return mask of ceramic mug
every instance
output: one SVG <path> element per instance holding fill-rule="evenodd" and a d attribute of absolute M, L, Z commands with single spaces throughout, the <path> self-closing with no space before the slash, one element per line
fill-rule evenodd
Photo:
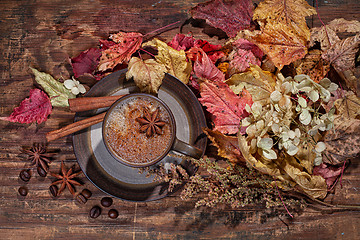
<path fill-rule="evenodd" d="M 176 126 L 175 119 L 169 107 L 160 99 L 152 95 L 144 93 L 134 93 L 125 96 L 116 101 L 108 110 L 104 118 L 102 132 L 105 145 L 112 156 L 120 162 L 128 166 L 135 167 L 145 167 L 153 165 L 160 161 L 172 150 L 196 158 L 201 158 L 203 151 L 176 138 Z"/>

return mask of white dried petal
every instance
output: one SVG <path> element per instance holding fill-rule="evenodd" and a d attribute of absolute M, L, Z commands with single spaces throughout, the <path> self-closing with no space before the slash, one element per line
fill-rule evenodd
<path fill-rule="evenodd" d="M 300 75 L 296 75 L 294 78 L 294 80 L 298 82 L 302 82 L 304 80 L 308 79 L 308 76 L 304 74 L 298 74 Z"/>
<path fill-rule="evenodd" d="M 294 156 L 298 151 L 299 150 L 298 147 L 294 146 L 296 145 L 290 144 L 288 148 L 287 147 L 287 152 L 290 156 Z"/>
<path fill-rule="evenodd" d="M 245 127 L 250 125 L 251 123 L 251 118 L 249 117 L 247 117 L 243 119 L 242 118 L 241 125 Z"/>
<path fill-rule="evenodd" d="M 73 80 L 69 79 L 64 81 L 64 85 L 67 89 L 71 90 L 74 86 L 75 88 L 75 84 Z"/>
<path fill-rule="evenodd" d="M 260 114 L 262 110 L 262 105 L 258 102 L 254 102 L 251 107 L 252 112 L 258 114 Z"/>
<path fill-rule="evenodd" d="M 327 78 L 322 78 L 324 79 L 320 80 L 319 84 L 326 89 L 328 89 L 329 88 L 331 84 L 331 80 Z"/>
<path fill-rule="evenodd" d="M 270 96 L 270 99 L 274 102 L 279 102 L 282 96 L 282 94 L 278 91 L 276 90 L 272 92 Z"/>
<path fill-rule="evenodd" d="M 256 127 L 255 125 L 251 125 L 246 128 L 246 132 L 249 136 L 250 137 L 254 137 L 256 133 Z"/>
<path fill-rule="evenodd" d="M 296 138 L 293 140 L 293 144 L 296 146 L 298 146 L 300 143 L 300 138 Z"/>
<path fill-rule="evenodd" d="M 246 103 L 245 110 L 249 113 L 251 113 L 251 108 L 248 103 L 247 105 Z"/>
<path fill-rule="evenodd" d="M 295 137 L 295 132 L 291 130 L 289 132 L 288 130 L 288 135 L 290 139 L 294 139 Z"/>
<path fill-rule="evenodd" d="M 71 90 L 71 92 L 75 95 L 79 94 L 80 92 L 78 88 L 77 87 L 73 87 Z"/>
<path fill-rule="evenodd" d="M 265 124 L 263 120 L 259 120 L 261 121 L 256 122 L 256 126 L 257 130 L 262 130 L 265 126 Z"/>
<path fill-rule="evenodd" d="M 278 124 L 277 123 L 273 123 L 275 124 L 272 124 L 271 128 L 274 133 L 276 134 L 280 132 L 280 130 L 279 132 L 280 128 Z"/>
<path fill-rule="evenodd" d="M 316 90 L 312 90 L 308 93 L 308 97 L 314 102 L 318 101 L 319 98 L 319 94 Z"/>
<path fill-rule="evenodd" d="M 303 97 L 299 96 L 298 101 L 299 105 L 303 108 L 306 108 L 307 106 L 307 102 Z"/>
<path fill-rule="evenodd" d="M 296 128 L 295 131 L 295 136 L 299 138 L 301 136 L 301 132 L 299 128 Z"/>
<path fill-rule="evenodd" d="M 269 150 L 263 150 L 262 152 L 264 157 L 268 159 L 277 159 L 277 155 L 275 151 L 271 149 L 267 149 Z"/>
<path fill-rule="evenodd" d="M 315 151 L 319 153 L 323 152 L 326 148 L 326 146 L 324 142 L 318 142 L 315 147 Z"/>
<path fill-rule="evenodd" d="M 307 109 L 303 109 L 302 113 L 300 114 L 299 119 L 302 124 L 307 125 L 311 122 L 311 116 L 308 110 Z"/>
<path fill-rule="evenodd" d="M 84 94 L 86 91 L 85 87 L 81 84 L 79 84 L 78 88 L 80 92 L 80 93 Z"/>
<path fill-rule="evenodd" d="M 250 153 L 252 154 L 256 153 L 257 149 L 257 142 L 256 138 L 253 138 L 250 143 Z"/>
<path fill-rule="evenodd" d="M 263 149 L 268 150 L 272 148 L 273 144 L 273 140 L 270 138 L 261 138 L 257 143 L 257 147 Z"/>
<path fill-rule="evenodd" d="M 331 83 L 329 87 L 328 86 L 327 90 L 332 93 L 336 91 L 338 89 L 338 85 L 334 83 Z"/>
<path fill-rule="evenodd" d="M 323 161 L 322 160 L 322 155 L 320 154 L 316 154 L 316 156 L 314 160 L 314 164 L 315 166 L 319 166 Z"/>

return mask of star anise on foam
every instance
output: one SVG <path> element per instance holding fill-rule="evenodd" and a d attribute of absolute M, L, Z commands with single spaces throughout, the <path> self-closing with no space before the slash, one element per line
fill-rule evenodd
<path fill-rule="evenodd" d="M 48 170 L 48 164 L 50 164 L 52 160 L 52 157 L 57 154 L 55 153 L 48 153 L 45 146 L 43 144 L 35 143 L 34 143 L 32 147 L 29 149 L 23 149 L 22 152 L 28 155 L 27 161 L 28 159 L 31 163 L 29 164 L 36 166 L 36 167 L 40 167 L 47 172 Z"/>
<path fill-rule="evenodd" d="M 73 172 L 73 168 L 71 168 L 67 170 L 66 169 L 64 162 L 62 160 L 61 165 L 61 173 L 59 174 L 54 173 L 50 172 L 50 175 L 57 178 L 59 180 L 53 181 L 51 185 L 54 185 L 61 184 L 61 185 L 58 191 L 57 196 L 59 196 L 65 188 L 66 186 L 69 190 L 70 192 L 74 197 L 75 193 L 75 190 L 74 185 L 81 186 L 82 184 L 76 180 L 74 178 L 78 176 L 78 175 L 82 173 L 81 171 L 74 173 Z"/>
<path fill-rule="evenodd" d="M 139 130 L 141 132 L 145 132 L 147 137 L 150 137 L 154 135 L 155 133 L 161 135 L 162 133 L 162 127 L 165 126 L 166 122 L 160 120 L 159 113 L 159 108 L 158 108 L 153 112 L 151 113 L 146 109 L 145 108 L 143 113 L 144 113 L 143 117 L 139 117 L 135 119 L 136 121 L 140 123 L 141 126 Z"/>

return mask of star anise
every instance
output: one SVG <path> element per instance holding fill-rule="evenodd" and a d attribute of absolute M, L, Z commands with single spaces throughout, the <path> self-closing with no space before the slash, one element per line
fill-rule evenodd
<path fill-rule="evenodd" d="M 145 116 L 136 118 L 136 121 L 140 123 L 141 126 L 139 130 L 141 132 L 145 132 L 147 137 L 151 137 L 152 136 L 156 133 L 160 135 L 162 132 L 161 128 L 164 126 L 165 126 L 166 122 L 161 121 L 159 117 L 159 108 L 157 108 L 154 112 L 150 113 L 147 109 L 144 109 L 144 115 Z"/>
<path fill-rule="evenodd" d="M 47 153 L 46 147 L 43 145 L 38 143 L 34 143 L 32 148 L 28 149 L 23 149 L 22 152 L 28 155 L 28 156 L 27 160 L 31 161 L 31 165 L 33 165 L 37 167 L 41 167 L 46 173 L 48 170 L 48 164 L 51 163 L 52 159 L 53 156 L 57 154 L 55 153 Z"/>
<path fill-rule="evenodd" d="M 56 185 L 61 183 L 61 185 L 58 191 L 57 196 L 59 196 L 65 188 L 66 187 L 67 187 L 72 195 L 75 195 L 75 190 L 74 185 L 81 186 L 82 184 L 76 180 L 74 178 L 80 174 L 81 174 L 81 171 L 74 173 L 73 172 L 73 168 L 71 168 L 67 170 L 66 169 L 64 162 L 62 160 L 61 165 L 61 173 L 59 174 L 54 173 L 50 172 L 50 175 L 57 178 L 59 180 L 54 181 L 51 185 Z"/>

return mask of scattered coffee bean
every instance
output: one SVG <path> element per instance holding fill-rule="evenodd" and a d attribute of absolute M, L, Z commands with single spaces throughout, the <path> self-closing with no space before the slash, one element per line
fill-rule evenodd
<path fill-rule="evenodd" d="M 83 189 L 81 193 L 82 195 L 88 199 L 92 196 L 92 192 L 91 191 L 87 189 Z"/>
<path fill-rule="evenodd" d="M 53 197 L 56 197 L 58 193 L 58 187 L 55 185 L 51 185 L 49 188 L 50 192 Z"/>
<path fill-rule="evenodd" d="M 111 206 L 113 202 L 112 198 L 108 197 L 103 197 L 101 200 L 101 205 L 104 207 L 109 207 Z"/>
<path fill-rule="evenodd" d="M 87 198 L 82 194 L 81 193 L 77 195 L 76 198 L 76 199 L 79 203 L 84 204 L 87 202 Z"/>
<path fill-rule="evenodd" d="M 91 208 L 89 215 L 91 218 L 96 218 L 100 216 L 101 212 L 101 208 L 98 206 L 93 206 L 95 207 Z"/>
<path fill-rule="evenodd" d="M 116 219 L 117 218 L 119 214 L 117 210 L 115 209 L 110 209 L 108 213 L 108 216 L 113 219 Z"/>
<path fill-rule="evenodd" d="M 37 169 L 38 174 L 42 177 L 46 177 L 47 173 L 41 166 L 38 166 Z"/>
<path fill-rule="evenodd" d="M 18 190 L 18 191 L 21 196 L 25 196 L 29 193 L 28 192 L 27 188 L 23 187 L 20 187 Z"/>
<path fill-rule="evenodd" d="M 30 172 L 29 170 L 25 170 L 25 169 L 21 171 L 19 175 L 20 179 L 25 182 L 28 182 L 30 180 L 31 176 Z"/>

